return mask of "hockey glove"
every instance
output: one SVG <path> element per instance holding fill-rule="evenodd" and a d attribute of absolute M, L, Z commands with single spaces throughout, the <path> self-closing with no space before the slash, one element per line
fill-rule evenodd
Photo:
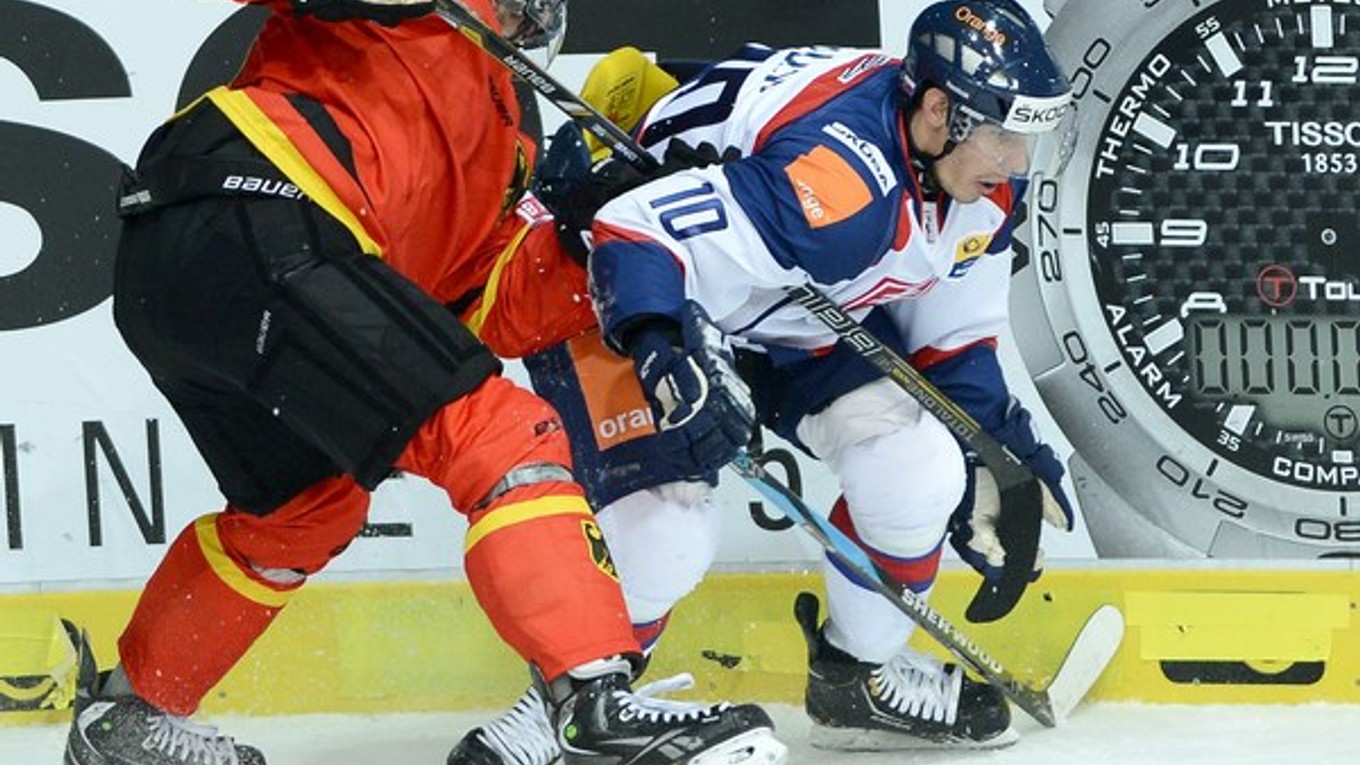
<path fill-rule="evenodd" d="M 640 170 L 623 160 L 610 156 L 593 164 L 586 175 L 575 183 L 563 185 L 559 180 L 555 191 L 541 196 L 541 200 L 555 215 L 560 241 L 569 253 L 583 263 L 590 249 L 589 232 L 596 213 L 609 201 L 648 182 L 682 170 L 723 163 L 739 157 L 739 150 L 731 148 L 721 154 L 712 144 L 706 143 L 693 147 L 674 139 L 668 146 L 662 164 L 645 171 Z M 572 147 L 572 151 L 588 151 L 582 142 L 579 149 Z"/>
<path fill-rule="evenodd" d="M 656 320 L 627 334 L 626 344 L 660 432 L 681 433 L 696 479 L 729 463 L 750 441 L 755 424 L 755 410 L 748 387 L 735 373 L 732 353 L 720 331 L 708 319 L 702 308 L 691 301 L 684 304 L 680 328 L 667 320 Z"/>
<path fill-rule="evenodd" d="M 951 517 L 949 524 L 949 542 L 963 560 L 989 580 L 1000 579 L 1005 553 L 995 530 L 1001 512 L 1000 493 L 991 473 L 971 451 L 967 456 L 968 480 L 963 498 Z M 1051 526 L 1071 532 L 1074 522 L 1073 508 L 1061 485 L 1065 471 L 1051 447 L 1040 442 L 1034 430 L 1030 413 L 1013 398 L 1004 422 L 992 434 L 1031 469 L 1042 485 L 1044 518 Z M 1041 549 L 1036 559 L 1031 581 L 1037 580 L 1042 572 L 1044 561 Z"/>
<path fill-rule="evenodd" d="M 374 21 L 385 26 L 394 26 L 404 20 L 418 17 L 434 12 L 434 0 L 292 0 L 295 16 L 312 16 L 327 21 L 344 21 L 357 19 Z"/>

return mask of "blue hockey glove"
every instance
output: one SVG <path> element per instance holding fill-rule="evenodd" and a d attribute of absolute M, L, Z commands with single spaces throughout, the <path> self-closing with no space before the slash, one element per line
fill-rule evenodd
<path fill-rule="evenodd" d="M 999 579 L 1006 554 L 996 534 L 996 524 L 1001 511 L 998 487 L 989 470 L 970 451 L 967 456 L 968 480 L 964 496 L 948 522 L 950 544 L 960 556 L 987 579 Z M 1013 398 L 1004 422 L 991 433 L 1030 468 L 1042 484 L 1044 520 L 1053 526 L 1066 531 L 1072 530 L 1074 521 L 1072 506 L 1061 485 L 1065 471 L 1051 447 L 1040 442 L 1034 430 L 1030 413 Z M 1037 580 L 1042 572 L 1044 560 L 1040 549 L 1031 581 Z"/>
<path fill-rule="evenodd" d="M 434 9 L 434 0 L 291 0 L 295 15 L 302 16 L 310 15 L 326 21 L 344 21 L 358 19 L 373 21 L 386 26 L 394 26 L 404 20 L 430 14 Z"/>
<path fill-rule="evenodd" d="M 1018 400 L 1012 398 L 1003 423 L 990 434 L 1012 451 L 1043 483 L 1045 490 L 1044 518 L 1049 524 L 1065 531 L 1071 531 L 1074 523 L 1073 508 L 1062 487 L 1062 479 L 1066 473 L 1052 448 L 1040 441 L 1029 411 L 1022 406 Z"/>
<path fill-rule="evenodd" d="M 682 435 L 697 478 L 730 462 L 750 441 L 755 424 L 755 410 L 748 388 L 735 372 L 733 356 L 720 330 L 710 322 L 702 308 L 690 300 L 682 310 L 682 321 L 678 329 L 670 322 L 655 322 L 627 334 L 626 346 L 633 361 L 659 431 Z"/>

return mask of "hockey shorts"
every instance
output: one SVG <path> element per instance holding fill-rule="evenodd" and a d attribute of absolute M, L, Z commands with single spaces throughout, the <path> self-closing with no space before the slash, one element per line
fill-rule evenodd
<path fill-rule="evenodd" d="M 604 347 L 598 327 L 523 360 L 535 391 L 558 410 L 569 437 L 577 480 L 582 484 L 592 508 L 600 509 L 633 492 L 680 480 L 702 480 L 716 485 L 716 472 L 699 470 L 687 459 L 688 447 L 679 434 L 658 433 L 631 360 Z"/>
<path fill-rule="evenodd" d="M 268 513 L 322 478 L 347 473 L 369 490 L 382 481 L 414 432 L 441 406 L 469 392 L 499 370 L 499 363 L 446 308 L 378 259 L 362 253 L 348 230 L 306 199 L 205 196 L 125 218 L 115 271 L 114 319 L 121 334 L 175 410 L 230 503 L 252 514 Z M 210 165 L 240 158 L 250 160 L 254 150 L 243 138 L 209 135 L 199 142 Z M 157 145 L 167 152 L 194 142 L 190 136 L 161 136 Z M 172 130 L 205 130 L 190 119 Z"/>
<path fill-rule="evenodd" d="M 768 354 L 745 350 L 737 351 L 737 371 L 750 387 L 760 423 L 791 443 L 807 451 L 796 435 L 799 422 L 806 416 L 820 412 L 841 396 L 884 376 L 876 366 L 844 343 L 838 342 L 829 353 L 816 356 L 780 349 Z M 862 324 L 888 347 L 905 357 L 905 343 L 886 310 L 876 309 L 867 314 Z"/>

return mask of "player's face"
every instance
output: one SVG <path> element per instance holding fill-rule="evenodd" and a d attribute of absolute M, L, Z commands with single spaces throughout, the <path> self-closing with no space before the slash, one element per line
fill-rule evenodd
<path fill-rule="evenodd" d="M 1027 137 L 984 123 L 935 165 L 935 173 L 938 181 L 945 192 L 960 202 L 972 202 L 990 193 L 1013 177 L 1022 176 L 1027 172 L 1030 154 Z"/>

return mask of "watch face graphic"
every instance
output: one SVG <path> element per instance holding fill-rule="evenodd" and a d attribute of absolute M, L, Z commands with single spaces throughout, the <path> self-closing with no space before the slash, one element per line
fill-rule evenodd
<path fill-rule="evenodd" d="M 1016 333 L 1039 388 L 1083 463 L 1073 471 L 1099 487 L 1081 502 L 1086 515 L 1108 513 L 1114 499 L 1175 540 L 1173 548 L 1215 555 L 1328 555 L 1360 552 L 1360 7 L 1348 3 L 1269 0 L 1145 0 L 1139 2 L 1063 4 L 1047 33 L 1073 80 L 1080 128 L 1077 153 L 1060 178 L 1036 180 L 1029 228 L 1020 235 L 1031 255 L 1032 290 L 1018 290 L 1019 310 L 1041 310 L 1051 326 L 1046 343 Z M 1096 542 L 1102 553 L 1120 554 L 1119 545 Z M 1123 529 L 1125 537 L 1145 533 L 1147 528 Z"/>

